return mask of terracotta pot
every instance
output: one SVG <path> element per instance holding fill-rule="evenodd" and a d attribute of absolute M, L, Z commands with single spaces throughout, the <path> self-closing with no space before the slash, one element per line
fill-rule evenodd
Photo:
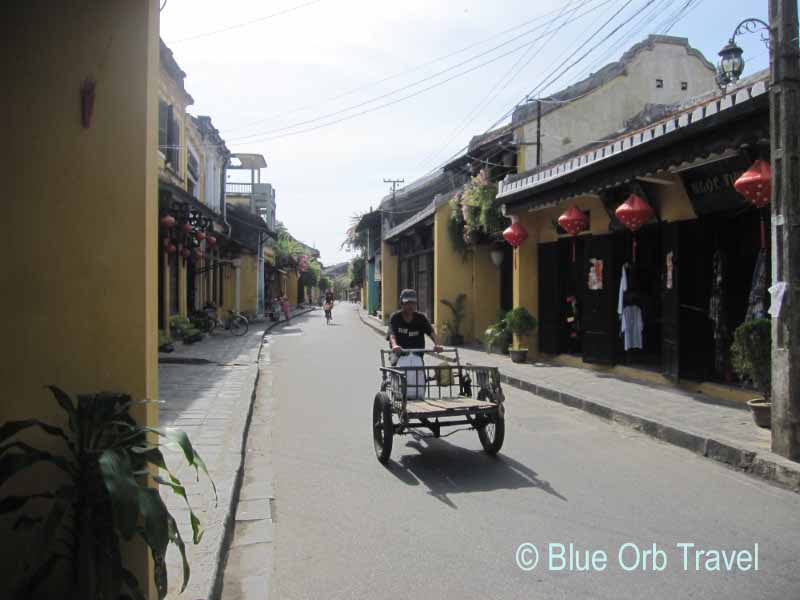
<path fill-rule="evenodd" d="M 527 358 L 528 350 L 527 348 L 522 348 L 520 349 L 510 349 L 509 352 L 511 356 L 512 362 L 517 363 L 523 363 L 527 362 Z"/>
<path fill-rule="evenodd" d="M 758 427 L 770 429 L 771 427 L 771 402 L 766 401 L 762 398 L 758 398 L 747 401 L 747 405 L 750 407 L 754 421 Z"/>

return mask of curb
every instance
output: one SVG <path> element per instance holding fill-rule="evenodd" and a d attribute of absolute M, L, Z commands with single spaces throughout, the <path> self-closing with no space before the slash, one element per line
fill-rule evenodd
<path fill-rule="evenodd" d="M 282 320 L 270 324 L 264 331 L 259 347 L 256 365 L 256 374 L 254 379 L 241 437 L 239 459 L 231 491 L 230 501 L 225 513 L 220 543 L 217 549 L 213 570 L 205 597 L 208 600 L 219 600 L 223 589 L 225 569 L 233 536 L 236 518 L 236 511 L 239 501 L 244 475 L 247 442 L 254 409 L 256 394 L 260 377 L 260 363 L 264 342 L 264 337 L 273 329 L 287 322 Z M 293 314 L 292 318 L 300 316 L 313 311 L 314 307 Z"/>
<path fill-rule="evenodd" d="M 506 375 L 501 372 L 500 377 L 502 382 L 512 387 L 567 406 L 590 413 L 605 420 L 623 425 L 652 437 L 730 466 L 754 476 L 776 484 L 800 494 L 800 464 L 785 459 L 760 456 L 757 452 L 739 447 L 732 443 L 713 438 L 706 435 L 681 429 L 599 403 L 588 399 Z M 381 335 L 385 335 L 385 330 L 365 320 L 359 309 L 358 314 L 360 321 Z"/>

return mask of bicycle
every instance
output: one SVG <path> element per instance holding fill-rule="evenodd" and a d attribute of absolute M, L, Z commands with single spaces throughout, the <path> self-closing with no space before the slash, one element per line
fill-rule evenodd
<path fill-rule="evenodd" d="M 228 317 L 222 321 L 217 314 L 217 309 L 210 307 L 204 310 L 205 319 L 198 321 L 199 328 L 203 331 L 210 334 L 218 327 L 229 331 L 236 336 L 241 336 L 246 334 L 249 328 L 249 322 L 245 316 L 228 309 Z"/>
<path fill-rule="evenodd" d="M 326 325 L 329 325 L 332 320 L 332 304 L 328 303 L 327 302 L 324 306 L 325 315 L 326 321 Z"/>

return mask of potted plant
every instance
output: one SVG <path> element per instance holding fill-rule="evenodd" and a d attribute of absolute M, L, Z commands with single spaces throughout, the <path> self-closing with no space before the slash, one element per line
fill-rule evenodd
<path fill-rule="evenodd" d="M 512 334 L 508 326 L 507 313 L 499 311 L 497 317 L 497 321 L 488 327 L 484 333 L 483 340 L 486 350 L 491 353 L 493 349 L 498 349 L 504 354 L 508 354 L 510 345 L 512 340 Z"/>
<path fill-rule="evenodd" d="M 174 351 L 174 339 L 170 336 L 163 330 L 158 330 L 158 351 L 160 352 L 169 353 Z"/>
<path fill-rule="evenodd" d="M 64 427 L 32 419 L 4 423 L 0 429 L 1 460 L 3 481 L 18 477 L 50 487 L 43 490 L 28 486 L 24 495 L 8 496 L 0 499 L 4 514 L 15 516 L 14 529 L 22 535 L 33 535 L 29 552 L 20 554 L 20 567 L 12 584 L 14 598 L 42 597 L 48 586 L 59 588 L 58 597 L 91 600 L 145 597 L 137 579 L 123 564 L 122 549 L 138 536 L 149 547 L 154 563 L 154 583 L 159 599 L 167 595 L 167 568 L 165 556 L 169 543 L 176 544 L 183 561 L 183 592 L 189 579 L 189 569 L 183 540 L 175 518 L 168 510 L 157 489 L 148 485 L 148 473 L 157 484 L 170 489 L 187 502 L 194 544 L 199 543 L 202 533 L 199 520 L 192 511 L 183 485 L 166 464 L 161 448 L 175 448 L 197 472 L 201 470 L 208 475 L 205 465 L 184 432 L 174 428 L 155 429 L 139 425 L 131 416 L 129 409 L 144 402 L 134 402 L 128 395 L 113 393 L 80 395 L 74 400 L 58 387 L 48 386 L 56 401 L 65 414 Z M 37 429 L 56 444 L 57 452 L 37 448 L 19 437 L 28 429 Z M 148 441 L 148 434 L 163 437 L 167 442 L 159 446 Z M 47 479 L 40 476 L 45 468 L 53 471 Z"/>
<path fill-rule="evenodd" d="M 763 396 L 746 402 L 751 410 L 755 422 L 759 427 L 770 428 L 771 424 L 771 321 L 767 319 L 753 319 L 742 323 L 735 331 L 731 352 L 732 364 L 734 369 L 741 379 L 750 381 Z"/>
<path fill-rule="evenodd" d="M 448 307 L 451 311 L 453 315 L 453 319 L 447 322 L 446 327 L 449 334 L 449 343 L 454 346 L 461 346 L 464 342 L 464 337 L 460 329 L 466 314 L 466 294 L 463 293 L 458 295 L 454 302 L 445 299 L 441 299 L 441 303 Z"/>
<path fill-rule="evenodd" d="M 177 338 L 180 338 L 184 344 L 192 344 L 203 339 L 203 332 L 198 328 L 188 319 L 179 315 L 173 315 L 170 319 L 170 328 Z"/>
<path fill-rule="evenodd" d="M 525 307 L 520 306 L 515 308 L 508 313 L 506 317 L 508 327 L 512 334 L 516 335 L 518 339 L 529 335 L 537 328 L 537 321 Z M 523 363 L 527 361 L 528 347 L 515 348 L 510 350 L 512 361 L 516 363 Z"/>

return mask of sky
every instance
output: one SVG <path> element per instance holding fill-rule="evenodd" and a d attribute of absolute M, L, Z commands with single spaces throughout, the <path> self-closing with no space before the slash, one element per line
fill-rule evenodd
<path fill-rule="evenodd" d="M 161 13 L 161 36 L 186 74 L 185 86 L 195 101 L 190 113 L 210 116 L 232 152 L 263 153 L 268 165 L 261 176 L 276 187 L 277 216 L 295 237 L 318 248 L 325 265 L 349 259 L 350 255 L 340 248 L 352 216 L 377 206 L 390 189 L 383 179 L 403 179 L 407 185 L 460 153 L 472 137 L 498 124 L 528 94 L 547 95 L 583 78 L 621 56 L 627 48 L 654 32 L 682 36 L 714 63 L 738 23 L 749 16 L 767 20 L 767 0 L 417 0 L 226 0 L 166 0 Z M 738 37 L 746 62 L 745 76 L 768 66 L 767 50 L 757 33 Z"/>

